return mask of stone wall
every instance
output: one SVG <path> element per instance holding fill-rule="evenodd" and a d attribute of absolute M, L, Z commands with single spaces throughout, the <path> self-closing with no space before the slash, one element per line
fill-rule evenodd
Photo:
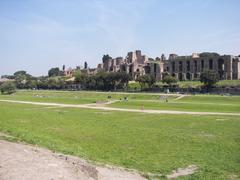
<path fill-rule="evenodd" d="M 235 79 L 240 79 L 239 72 L 240 72 L 239 57 L 229 56 L 231 55 L 217 56 L 219 55 L 203 57 L 198 56 L 198 58 L 195 53 L 194 56 L 176 56 L 169 58 L 169 62 L 167 66 L 169 70 L 168 72 L 173 76 L 180 80 L 190 80 L 199 79 L 201 74 L 204 70 L 214 70 L 219 73 L 220 79 L 222 80 L 226 79 L 230 80 Z"/>

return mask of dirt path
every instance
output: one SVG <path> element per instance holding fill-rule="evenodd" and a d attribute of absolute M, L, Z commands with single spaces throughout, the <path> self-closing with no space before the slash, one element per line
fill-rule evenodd
<path fill-rule="evenodd" d="M 132 112 L 144 113 L 155 114 L 180 114 L 199 115 L 223 115 L 230 116 L 228 115 L 235 116 L 240 116 L 240 113 L 229 113 L 211 112 L 200 112 L 182 111 L 164 110 L 150 110 L 132 109 L 115 108 L 102 106 L 83 105 L 66 104 L 54 103 L 33 102 L 29 101 L 24 101 L 6 100 L 0 100 L 0 102 L 18 103 L 23 104 L 28 104 L 44 106 L 48 106 L 63 107 L 78 108 L 93 109 L 100 110 L 113 111 Z"/>
<path fill-rule="evenodd" d="M 187 96 L 188 95 L 181 95 L 175 99 L 173 100 L 178 100 L 183 98 Z"/>
<path fill-rule="evenodd" d="M 67 156 L 62 154 L 52 153 L 51 151 L 41 148 L 23 144 L 8 142 L 9 141 L 0 140 L 0 179 L 3 180 L 68 180 L 129 180 L 127 179 L 136 180 L 143 180 L 145 179 L 135 172 L 132 172 L 118 168 L 114 167 L 100 166 L 93 165 L 81 159 L 71 156 Z"/>

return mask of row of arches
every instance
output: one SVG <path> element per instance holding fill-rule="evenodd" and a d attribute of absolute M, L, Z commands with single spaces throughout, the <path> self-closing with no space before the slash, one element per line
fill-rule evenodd
<path fill-rule="evenodd" d="M 192 80 L 198 78 L 199 75 L 196 73 L 191 73 L 187 72 L 189 73 L 173 73 L 172 76 L 177 78 L 181 81 L 186 80 Z"/>
<path fill-rule="evenodd" d="M 207 60 L 201 59 L 202 60 L 189 60 L 184 64 L 183 62 L 185 61 L 178 61 L 178 63 L 174 62 L 175 61 L 171 62 L 171 68 L 172 72 L 175 72 L 176 70 L 180 72 L 187 71 L 199 72 L 203 70 L 204 69 L 208 69 L 212 70 L 215 69 L 219 71 L 224 71 L 225 67 L 225 60 L 223 59 L 217 59 L 215 60 L 211 59 Z M 185 67 L 185 68 L 182 67 L 186 66 Z M 197 62 L 199 61 L 199 63 Z"/>

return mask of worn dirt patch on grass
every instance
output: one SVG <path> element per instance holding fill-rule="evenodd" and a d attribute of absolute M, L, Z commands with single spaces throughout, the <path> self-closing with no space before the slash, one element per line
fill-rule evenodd
<path fill-rule="evenodd" d="M 167 176 L 168 179 L 173 179 L 178 177 L 183 176 L 194 174 L 197 170 L 198 169 L 197 166 L 193 165 L 191 165 L 185 168 L 180 168 L 176 170 L 173 171 L 172 174 L 168 175 Z"/>
<path fill-rule="evenodd" d="M 48 150 L 41 148 L 23 144 L 8 142 L 9 141 L 0 140 L 0 179 L 3 180 L 44 180 L 54 179 L 55 180 L 96 180 L 125 180 L 129 179 L 136 180 L 143 180 L 144 178 L 135 172 L 119 168 L 96 165 L 94 165 L 86 161 L 76 157 L 63 155 L 63 154 L 54 153 Z"/>

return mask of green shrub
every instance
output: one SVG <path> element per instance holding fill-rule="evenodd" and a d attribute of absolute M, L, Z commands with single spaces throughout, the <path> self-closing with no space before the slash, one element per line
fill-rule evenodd
<path fill-rule="evenodd" d="M 177 83 L 177 79 L 176 78 L 169 75 L 167 75 L 163 78 L 162 83 L 164 84 L 165 83 L 169 85 L 169 86 L 173 86 L 172 85 Z"/>
<path fill-rule="evenodd" d="M 12 93 L 16 92 L 16 87 L 15 83 L 11 82 L 4 82 L 0 87 L 1 93 L 4 94 L 12 94 Z"/>
<path fill-rule="evenodd" d="M 204 83 L 204 84 L 208 89 L 214 85 L 219 81 L 219 76 L 217 72 L 213 70 L 207 70 L 203 72 L 200 77 L 200 81 L 203 83 Z"/>
<path fill-rule="evenodd" d="M 128 90 L 141 90 L 141 87 L 139 83 L 137 82 L 132 82 L 128 84 Z"/>

